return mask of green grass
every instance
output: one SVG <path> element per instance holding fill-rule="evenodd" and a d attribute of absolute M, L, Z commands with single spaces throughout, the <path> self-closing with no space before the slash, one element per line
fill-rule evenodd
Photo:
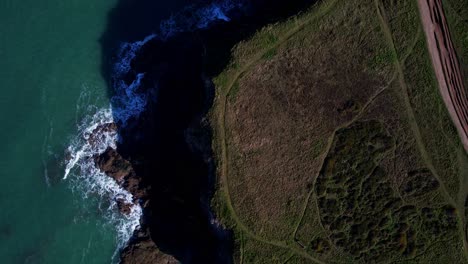
<path fill-rule="evenodd" d="M 416 1 L 399 0 L 394 2 L 393 9 L 390 8 L 385 10 L 389 23 L 398 57 L 401 58 L 406 54 L 402 50 L 412 45 L 415 45 L 411 50 L 411 56 L 408 56 L 402 65 L 405 75 L 404 77 L 408 87 L 411 105 L 414 110 L 416 118 L 429 153 L 431 153 L 434 165 L 440 172 L 449 171 L 443 178 L 447 179 L 448 185 L 456 185 L 457 180 L 448 176 L 458 174 L 452 170 L 458 166 L 454 162 L 456 159 L 456 148 L 461 145 L 453 125 L 450 121 L 449 113 L 445 109 L 443 101 L 440 95 L 428 53 L 424 36 L 419 37 L 416 42 L 412 44 L 415 34 L 420 29 L 414 28 L 414 24 L 420 28 L 419 14 Z M 443 120 L 444 124 L 438 125 Z M 444 157 L 446 160 L 439 160 Z"/>
<path fill-rule="evenodd" d="M 268 51 L 261 57 L 266 60 L 270 60 L 275 56 L 277 51 L 275 50 L 277 49 L 272 49 Z"/>
<path fill-rule="evenodd" d="M 327 146 L 327 142 L 323 139 L 318 139 L 313 145 L 313 147 L 311 151 L 311 157 L 315 159 L 320 157 L 320 155 L 322 155 L 325 150 L 326 146 Z"/>
<path fill-rule="evenodd" d="M 363 123 L 356 123 L 337 132 L 333 146 L 328 155 L 316 184 L 319 205 L 322 222 L 328 230 L 332 231 L 331 239 L 335 245 L 342 247 L 353 255 L 356 261 L 394 261 L 413 257 L 426 250 L 428 246 L 448 236 L 453 237 L 457 230 L 457 219 L 455 208 L 448 205 L 434 208 L 426 207 L 421 209 L 414 205 L 405 203 L 391 187 L 389 178 L 384 170 L 378 166 L 382 157 L 391 150 L 394 143 L 392 138 L 386 133 L 383 125 L 374 121 Z M 417 185 L 413 190 L 423 190 L 422 185 Z M 435 188 L 425 189 L 424 193 L 437 190 Z"/>
<path fill-rule="evenodd" d="M 384 0 L 379 3 L 382 20 L 377 19 L 378 12 L 373 0 L 357 3 L 346 1 L 324 1 L 305 13 L 261 29 L 250 39 L 239 43 L 232 53 L 232 62 L 214 81 L 217 88 L 217 98 L 212 114 L 215 153 L 218 160 L 219 185 L 212 203 L 218 217 L 227 228 L 233 230 L 236 246 L 235 263 L 365 263 L 371 260 L 392 261 L 407 261 L 411 263 L 464 263 L 462 235 L 465 231 L 465 212 L 464 201 L 468 187 L 464 174 L 467 170 L 467 159 L 439 93 L 420 24 L 416 1 L 408 0 Z M 328 39 L 332 42 L 336 39 L 353 41 L 369 45 L 366 71 L 384 78 L 387 84 L 365 104 L 357 104 L 352 121 L 336 128 L 334 135 L 323 135 L 315 140 L 309 154 L 311 160 L 326 157 L 320 176 L 301 206 L 285 200 L 286 208 L 294 212 L 275 223 L 283 227 L 275 230 L 257 228 L 266 223 L 260 223 L 248 200 L 240 203 L 244 191 L 236 181 L 243 173 L 239 162 L 243 157 L 232 141 L 233 135 L 225 122 L 226 109 L 243 91 L 241 79 L 249 70 L 262 63 L 273 63 L 286 52 L 299 49 L 314 49 L 323 53 L 323 48 L 315 45 L 316 39 Z M 455 34 L 458 45 L 464 52 L 465 24 L 458 22 Z M 354 201 L 350 222 L 340 222 L 349 201 Z M 361 50 L 350 50 L 344 41 L 339 48 L 344 55 L 357 56 Z M 413 166 L 392 171 L 392 162 Z M 363 224 L 381 224 L 381 226 L 363 228 Z M 369 230 L 376 233 L 369 243 Z M 379 107 L 387 109 L 379 116 Z M 454 3 L 463 0 L 445 0 Z M 403 169 L 408 171 L 402 175 Z M 383 106 L 390 104 L 388 109 Z"/>
<path fill-rule="evenodd" d="M 385 49 L 379 50 L 377 54 L 373 56 L 369 63 L 369 67 L 373 69 L 377 69 L 383 66 L 387 65 L 392 64 L 398 59 L 395 55 L 390 49 L 386 48 Z"/>
<path fill-rule="evenodd" d="M 230 93 L 229 94 L 229 99 L 231 100 L 235 100 L 236 96 L 239 91 L 239 82 L 235 82 L 232 87 L 232 89 Z"/>

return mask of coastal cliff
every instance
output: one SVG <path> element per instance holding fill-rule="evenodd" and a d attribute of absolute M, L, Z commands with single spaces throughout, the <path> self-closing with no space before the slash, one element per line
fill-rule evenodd
<path fill-rule="evenodd" d="M 143 210 L 141 226 L 121 253 L 121 263 L 171 263 L 177 260 L 183 263 L 233 263 L 233 242 L 231 232 L 219 224 L 211 209 L 211 201 L 215 188 L 215 164 L 212 151 L 212 134 L 207 116 L 213 104 L 215 89 L 211 79 L 222 71 L 229 63 L 232 47 L 241 41 L 250 37 L 260 28 L 293 15 L 311 5 L 314 1 L 299 0 L 288 4 L 277 1 L 253 1 L 245 4 L 242 11 L 236 10 L 226 14 L 230 19 L 220 19 L 214 22 L 208 27 L 179 33 L 168 38 L 152 38 L 139 47 L 129 65 L 130 69 L 121 78 L 129 88 L 134 81 L 138 79 L 137 93 L 148 95 L 144 111 L 136 118 L 132 118 L 124 126 L 117 123 L 116 128 L 120 138 L 116 149 L 111 148 L 94 158 L 97 166 L 133 195 L 133 202 L 139 204 Z M 117 201 L 120 210 L 124 215 L 129 210 L 130 204 Z"/>

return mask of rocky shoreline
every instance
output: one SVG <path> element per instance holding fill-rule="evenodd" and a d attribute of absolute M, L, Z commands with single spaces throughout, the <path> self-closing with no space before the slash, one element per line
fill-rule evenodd
<path fill-rule="evenodd" d="M 94 159 L 96 166 L 133 195 L 133 204 L 123 201 L 116 201 L 122 214 L 128 214 L 133 206 L 140 205 L 143 211 L 140 228 L 134 235 L 128 246 L 121 253 L 121 263 L 172 263 L 176 260 L 188 263 L 230 263 L 230 242 L 229 233 L 215 223 L 209 206 L 214 176 L 211 148 L 211 139 L 208 124 L 204 118 L 211 104 L 212 96 L 212 87 L 208 87 L 202 77 L 203 63 L 200 43 L 194 43 L 191 34 L 182 34 L 172 39 L 165 41 L 154 39 L 143 46 L 131 64 L 132 69 L 126 77 L 130 83 L 134 78 L 133 74 L 145 72 L 138 93 L 153 95 L 144 112 L 135 120 L 131 120 L 124 126 L 109 124 L 96 128 L 98 130 L 115 129 L 122 139 L 117 145 L 117 149 L 109 148 Z M 182 72 L 192 72 L 182 78 L 178 77 L 178 69 L 166 66 L 175 60 L 179 66 L 187 62 L 186 67 Z M 156 79 L 161 84 L 157 87 L 154 83 Z M 182 44 L 189 41 L 189 45 Z"/>
<path fill-rule="evenodd" d="M 122 157 L 116 149 L 109 147 L 106 151 L 99 155 L 93 157 L 96 165 L 100 170 L 119 184 L 119 186 L 131 193 L 133 197 L 132 204 L 121 198 L 117 198 L 116 203 L 121 214 L 125 215 L 129 215 L 133 206 L 140 205 L 143 209 L 147 208 L 149 203 L 148 194 L 148 190 L 150 186 L 141 185 L 142 180 L 135 172 L 130 161 Z M 121 263 L 155 263 L 168 264 L 179 263 L 173 256 L 162 253 L 151 239 L 147 226 L 142 225 L 134 234 L 128 246 L 121 251 L 120 255 Z M 108 123 L 97 127 L 93 132 L 93 135 L 99 135 L 105 132 L 117 132 L 117 125 L 114 123 Z M 93 136 L 89 140 L 93 143 Z"/>
<path fill-rule="evenodd" d="M 250 2 L 248 7 L 244 13 L 229 14 L 234 18 L 229 22 L 223 21 L 215 22 L 210 28 L 181 33 L 168 39 L 151 39 L 141 46 L 130 63 L 130 69 L 122 79 L 129 85 L 141 76 L 137 93 L 150 96 L 144 110 L 136 120 L 130 120 L 125 126 L 111 123 L 95 128 L 102 130 L 115 130 L 121 139 L 117 144 L 117 149 L 109 148 L 103 153 L 93 158 L 97 167 L 133 195 L 133 202 L 116 201 L 120 212 L 125 215 L 137 204 L 142 207 L 143 213 L 139 230 L 135 232 L 127 247 L 121 251 L 121 263 L 232 263 L 232 255 L 234 246 L 231 232 L 220 225 L 211 209 L 211 199 L 215 190 L 215 162 L 211 144 L 213 136 L 207 116 L 213 104 L 214 90 L 211 78 L 217 75 L 229 62 L 232 47 L 242 40 L 247 38 L 260 28 L 266 25 L 293 15 L 312 4 L 315 0 L 297 0 L 287 5 L 280 1 L 267 1 L 259 0 Z"/>

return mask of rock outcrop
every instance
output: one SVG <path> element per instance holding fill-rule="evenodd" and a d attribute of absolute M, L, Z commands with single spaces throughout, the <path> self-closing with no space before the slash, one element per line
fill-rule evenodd
<path fill-rule="evenodd" d="M 112 178 L 123 188 L 133 195 L 133 199 L 132 204 L 122 199 L 117 199 L 117 205 L 120 212 L 125 215 L 129 214 L 133 206 L 139 204 L 145 209 L 148 205 L 149 201 L 147 191 L 149 187 L 142 184 L 142 179 L 136 174 L 130 161 L 125 159 L 115 148 L 109 148 L 100 155 L 93 157 L 97 167 L 108 176 Z M 148 228 L 142 222 L 142 226 L 136 232 L 131 242 L 121 253 L 121 263 L 126 264 L 144 264 L 148 263 L 157 264 L 172 264 L 179 263 L 175 258 L 160 251 L 154 242 L 150 237 Z M 117 132 L 117 126 L 113 123 L 109 123 L 97 127 L 93 132 L 89 139 L 90 143 L 94 141 L 98 140 L 97 136 L 107 133 Z"/>
<path fill-rule="evenodd" d="M 179 263 L 175 258 L 160 251 L 154 242 L 150 239 L 146 239 L 137 243 L 132 244 L 127 247 L 121 254 L 122 264 L 143 264 L 147 263 L 160 264 L 174 264 Z"/>

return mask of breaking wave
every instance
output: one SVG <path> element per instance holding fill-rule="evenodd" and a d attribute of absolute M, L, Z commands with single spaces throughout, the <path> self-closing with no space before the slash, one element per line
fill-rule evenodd
<path fill-rule="evenodd" d="M 67 150 L 67 159 L 65 163 L 64 179 L 69 180 L 74 188 L 78 188 L 85 198 L 98 194 L 108 207 L 106 211 L 106 216 L 117 229 L 118 250 L 124 247 L 135 232 L 140 226 L 140 221 L 142 214 L 142 209 L 138 201 L 134 201 L 133 195 L 104 173 L 96 166 L 94 158 L 105 152 L 109 148 L 115 149 L 120 138 L 116 129 L 101 129 L 107 125 L 116 124 L 124 128 L 130 120 L 136 120 L 144 110 L 151 95 L 139 90 L 139 86 L 146 73 L 137 73 L 135 79 L 129 85 L 122 78 L 131 71 L 131 62 L 135 57 L 140 48 L 149 41 L 155 38 L 163 41 L 181 32 L 186 32 L 209 27 L 214 21 L 229 21 L 228 12 L 242 5 L 231 1 L 213 2 L 207 6 L 197 9 L 193 6 L 187 7 L 179 13 L 162 22 L 158 32 L 148 36 L 143 40 L 131 43 L 123 43 L 118 53 L 118 57 L 113 69 L 113 87 L 115 94 L 111 99 L 111 106 L 99 109 L 94 106 L 88 106 L 93 113 L 85 117 L 78 125 L 78 132 L 71 142 Z M 129 214 L 123 214 L 118 211 L 117 201 L 123 201 L 127 204 L 132 204 Z"/>

